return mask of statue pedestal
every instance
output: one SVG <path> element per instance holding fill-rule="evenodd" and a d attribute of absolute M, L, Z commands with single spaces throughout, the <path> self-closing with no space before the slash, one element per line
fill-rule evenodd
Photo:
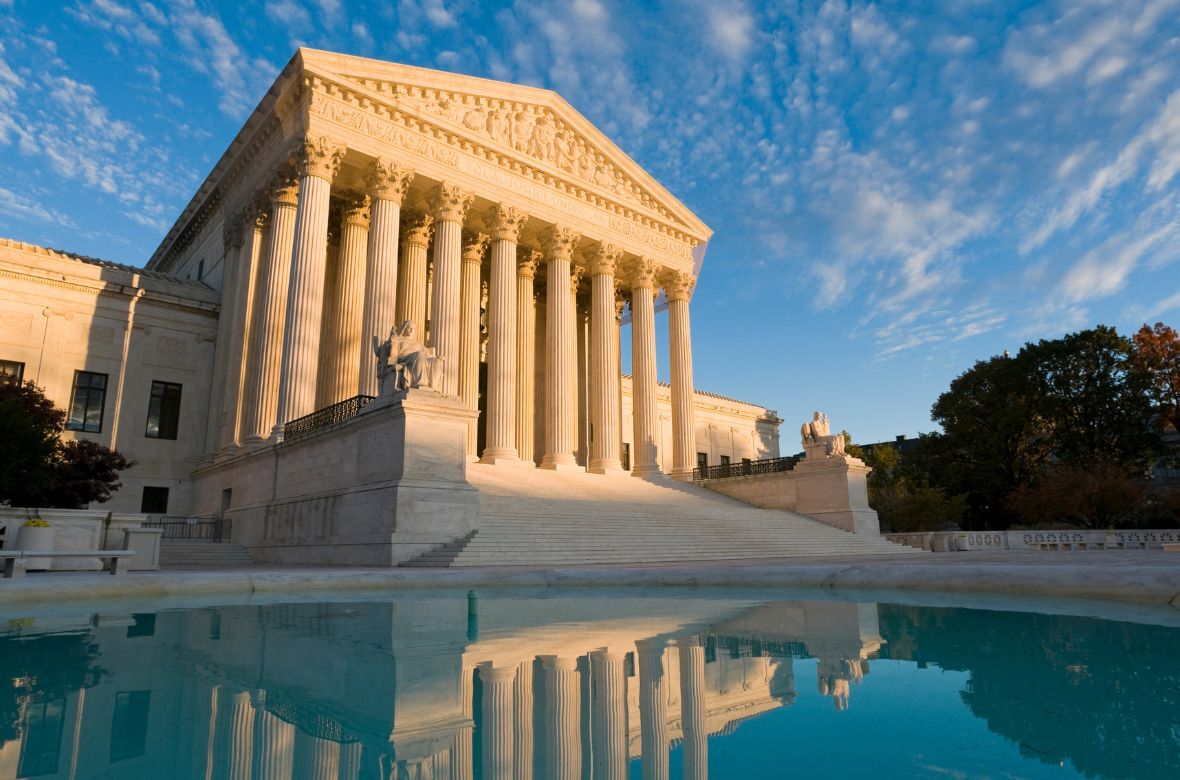
<path fill-rule="evenodd" d="M 792 471 L 796 492 L 795 511 L 841 529 L 855 533 L 878 536 L 880 532 L 877 514 L 868 504 L 866 476 L 872 471 L 861 460 L 845 455 L 822 458 L 812 457 L 799 462 Z"/>

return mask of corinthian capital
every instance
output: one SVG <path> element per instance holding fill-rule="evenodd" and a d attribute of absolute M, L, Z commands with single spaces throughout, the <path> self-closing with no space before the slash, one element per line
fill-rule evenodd
<path fill-rule="evenodd" d="M 377 159 L 373 164 L 368 173 L 366 182 L 371 195 L 375 198 L 394 201 L 400 205 L 403 201 L 409 185 L 414 176 L 413 171 L 407 167 L 385 159 Z"/>
<path fill-rule="evenodd" d="M 541 252 L 534 249 L 522 247 L 518 249 L 517 258 L 517 271 L 518 277 L 530 279 L 530 280 L 535 278 L 536 271 L 543 257 Z"/>
<path fill-rule="evenodd" d="M 368 195 L 362 194 L 356 194 L 344 199 L 342 206 L 344 223 L 368 228 L 370 219 L 370 207 L 371 201 Z"/>
<path fill-rule="evenodd" d="M 464 231 L 462 235 L 462 262 L 469 263 L 480 264 L 490 241 L 490 237 L 485 233 L 477 231 Z"/>
<path fill-rule="evenodd" d="M 345 147 L 332 142 L 326 137 L 309 137 L 304 138 L 298 152 L 297 167 L 301 176 L 314 176 L 331 181 L 337 173 L 344 157 Z"/>
<path fill-rule="evenodd" d="M 657 267 L 651 259 L 640 257 L 631 262 L 626 269 L 626 278 L 632 289 L 643 288 L 654 288 Z"/>
<path fill-rule="evenodd" d="M 622 250 L 612 244 L 600 243 L 591 254 L 586 264 L 588 272 L 591 276 L 600 275 L 615 275 L 619 262 L 622 256 Z"/>
<path fill-rule="evenodd" d="M 527 213 L 522 210 L 504 203 L 496 204 L 489 221 L 492 239 L 517 242 L 522 228 L 528 217 Z"/>
<path fill-rule="evenodd" d="M 414 211 L 402 215 L 402 239 L 404 243 L 426 248 L 429 244 L 432 233 L 434 219 L 430 214 Z"/>
<path fill-rule="evenodd" d="M 665 275 L 662 280 L 662 285 L 665 289 L 669 301 L 688 301 L 691 297 L 696 281 L 696 277 L 689 273 L 681 272 L 672 272 Z"/>
<path fill-rule="evenodd" d="M 435 189 L 430 200 L 430 210 L 436 220 L 457 222 L 462 223 L 473 200 L 473 194 L 456 185 L 444 182 Z"/>
<path fill-rule="evenodd" d="M 546 261 L 557 259 L 570 259 L 574 249 L 581 237 L 575 230 L 556 225 L 545 231 L 541 237 L 541 241 L 545 251 Z"/>
<path fill-rule="evenodd" d="M 586 270 L 584 266 L 571 266 L 570 275 L 570 292 L 575 295 L 578 293 L 581 281 Z"/>
<path fill-rule="evenodd" d="M 296 206 L 298 198 L 298 181 L 293 172 L 284 170 L 273 178 L 267 188 L 270 200 L 272 205 Z"/>

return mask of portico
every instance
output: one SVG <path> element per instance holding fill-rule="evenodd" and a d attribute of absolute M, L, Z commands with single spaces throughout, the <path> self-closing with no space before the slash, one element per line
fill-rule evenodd
<path fill-rule="evenodd" d="M 670 322 L 673 476 L 690 475 L 696 459 L 689 304 L 695 278 L 693 250 L 708 240 L 712 231 L 553 92 L 304 49 L 296 54 L 148 265 L 177 275 L 198 258 L 218 220 L 224 254 L 218 359 L 230 364 L 212 395 L 210 455 L 280 442 L 287 422 L 376 389 L 371 341 L 404 320 L 413 321 L 442 362 L 437 390 L 479 413 L 468 433 L 467 456 L 484 464 L 620 472 L 623 464 L 620 374 L 631 370 L 634 391 L 633 474 L 658 474 L 654 319 L 657 299 L 668 304 Z M 619 365 L 619 303 L 630 306 L 632 367 Z"/>

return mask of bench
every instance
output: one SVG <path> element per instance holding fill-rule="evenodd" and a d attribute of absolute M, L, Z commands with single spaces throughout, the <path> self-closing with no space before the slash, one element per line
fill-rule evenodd
<path fill-rule="evenodd" d="M 56 551 L 8 550 L 0 550 L 0 560 L 4 560 L 4 578 L 25 577 L 29 560 L 40 558 L 99 558 L 112 575 L 122 575 L 128 571 L 129 561 L 136 553 L 131 550 Z"/>

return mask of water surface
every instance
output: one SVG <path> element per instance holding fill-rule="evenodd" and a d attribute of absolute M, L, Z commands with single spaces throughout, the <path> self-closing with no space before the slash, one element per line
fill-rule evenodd
<path fill-rule="evenodd" d="M 1180 629 L 1168 626 L 1041 614 L 670 591 L 648 598 L 629 593 L 491 592 L 400 595 L 385 601 L 228 606 L 128 614 L 116 611 L 0 621 L 0 778 L 224 778 L 348 780 L 355 778 L 662 778 L 867 777 L 1180 778 Z"/>

